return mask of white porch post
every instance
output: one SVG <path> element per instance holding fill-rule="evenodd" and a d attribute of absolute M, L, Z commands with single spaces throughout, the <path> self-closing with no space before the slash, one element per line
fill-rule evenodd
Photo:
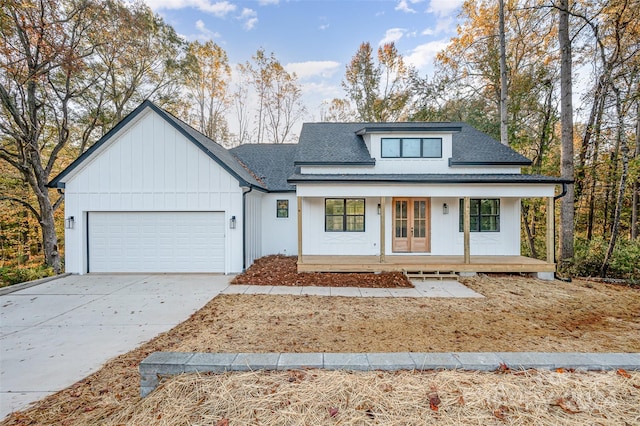
<path fill-rule="evenodd" d="M 384 263 L 385 259 L 385 230 L 385 212 L 386 210 L 385 205 L 386 197 L 381 197 L 380 200 L 380 263 Z"/>
<path fill-rule="evenodd" d="M 302 237 L 302 197 L 297 197 L 297 230 L 298 236 L 297 240 L 298 248 L 298 264 L 303 264 Z"/>
<path fill-rule="evenodd" d="M 547 197 L 547 226 L 546 237 L 547 259 L 547 263 L 555 264 L 555 210 L 554 197 Z"/>
<path fill-rule="evenodd" d="M 464 197 L 464 211 L 463 220 L 464 242 L 464 264 L 470 264 L 470 197 Z"/>

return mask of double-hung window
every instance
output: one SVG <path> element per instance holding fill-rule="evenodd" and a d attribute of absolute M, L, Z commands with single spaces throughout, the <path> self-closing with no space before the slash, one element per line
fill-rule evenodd
<path fill-rule="evenodd" d="M 365 232 L 365 200 L 361 198 L 353 199 L 349 198 L 345 199 L 331 198 L 325 200 L 325 232 Z"/>
<path fill-rule="evenodd" d="M 382 138 L 381 143 L 381 156 L 384 158 L 442 158 L 442 138 Z"/>
<path fill-rule="evenodd" d="M 470 232 L 500 232 L 500 199 L 470 199 Z M 459 207 L 459 229 L 462 233 L 464 229 L 464 199 L 460 199 Z"/>

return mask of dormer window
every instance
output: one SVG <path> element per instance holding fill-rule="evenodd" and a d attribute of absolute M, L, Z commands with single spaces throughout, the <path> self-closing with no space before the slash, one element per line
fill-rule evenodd
<path fill-rule="evenodd" d="M 382 158 L 442 158 L 442 138 L 381 138 L 381 154 Z"/>

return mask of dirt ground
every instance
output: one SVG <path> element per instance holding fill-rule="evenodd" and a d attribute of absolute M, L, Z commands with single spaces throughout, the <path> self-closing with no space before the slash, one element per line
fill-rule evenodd
<path fill-rule="evenodd" d="M 297 256 L 270 255 L 258 259 L 243 273 L 238 275 L 232 280 L 232 284 L 273 285 L 296 286 L 321 286 L 344 287 L 389 288 L 414 287 L 402 272 L 391 272 L 378 274 L 370 273 L 297 273 Z"/>
<path fill-rule="evenodd" d="M 1 424 L 8 425 L 59 424 L 63 425 L 106 424 L 139 424 L 117 416 L 127 412 L 133 419 L 144 402 L 138 396 L 139 377 L 136 366 L 152 351 L 262 352 L 290 352 L 503 351 L 640 352 L 640 289 L 578 280 L 571 283 L 542 281 L 518 276 L 481 276 L 463 280 L 464 284 L 484 295 L 485 299 L 453 299 L 449 298 L 415 299 L 321 297 L 313 296 L 227 295 L 216 297 L 187 321 L 139 348 L 111 361 L 101 370 L 69 388 L 42 400 L 26 411 L 15 413 Z M 490 381 L 493 387 L 509 389 L 504 375 L 492 374 Z M 637 400 L 638 373 L 630 373 L 633 384 L 625 394 Z M 469 382 L 466 373 L 457 372 L 459 383 Z M 628 419 L 630 425 L 638 422 L 637 413 Z M 586 390 L 595 378 L 586 375 Z M 249 404 L 248 400 L 235 400 L 239 406 Z M 161 417 L 150 423 L 162 423 Z M 566 417 L 572 415 L 561 408 Z M 351 389 L 347 376 L 346 388 Z M 574 399 L 585 395 L 575 394 Z"/>

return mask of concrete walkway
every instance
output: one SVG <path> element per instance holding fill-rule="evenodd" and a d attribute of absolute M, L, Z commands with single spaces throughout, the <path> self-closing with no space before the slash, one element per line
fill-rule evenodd
<path fill-rule="evenodd" d="M 391 371 L 402 370 L 438 370 L 447 369 L 493 371 L 505 366 L 515 370 L 534 369 L 555 369 L 560 368 L 582 370 L 640 370 L 640 353 L 550 353 L 534 352 L 430 353 L 401 352 L 389 353 L 205 353 L 183 352 L 154 352 L 142 361 L 139 368 L 141 378 L 140 387 L 141 396 L 146 396 L 158 386 L 161 377 L 168 377 L 183 373 L 196 372 L 201 373 L 235 371 L 286 370 L 309 368 L 332 370 L 364 371 L 383 370 Z"/>
<path fill-rule="evenodd" d="M 81 276 L 73 275 L 0 296 L 0 419 L 30 403 L 69 386 L 99 369 L 108 360 L 133 349 L 185 320 L 228 286 L 229 277 L 221 275 L 111 275 L 92 274 Z"/>
<path fill-rule="evenodd" d="M 286 286 L 242 285 L 232 285 L 225 289 L 221 294 L 259 294 L 282 295 L 304 295 L 327 296 L 358 297 L 432 298 L 482 298 L 483 296 L 454 280 L 432 280 L 428 281 L 412 280 L 413 288 L 369 288 L 347 287 L 327 287 L 305 286 L 296 287 Z"/>

